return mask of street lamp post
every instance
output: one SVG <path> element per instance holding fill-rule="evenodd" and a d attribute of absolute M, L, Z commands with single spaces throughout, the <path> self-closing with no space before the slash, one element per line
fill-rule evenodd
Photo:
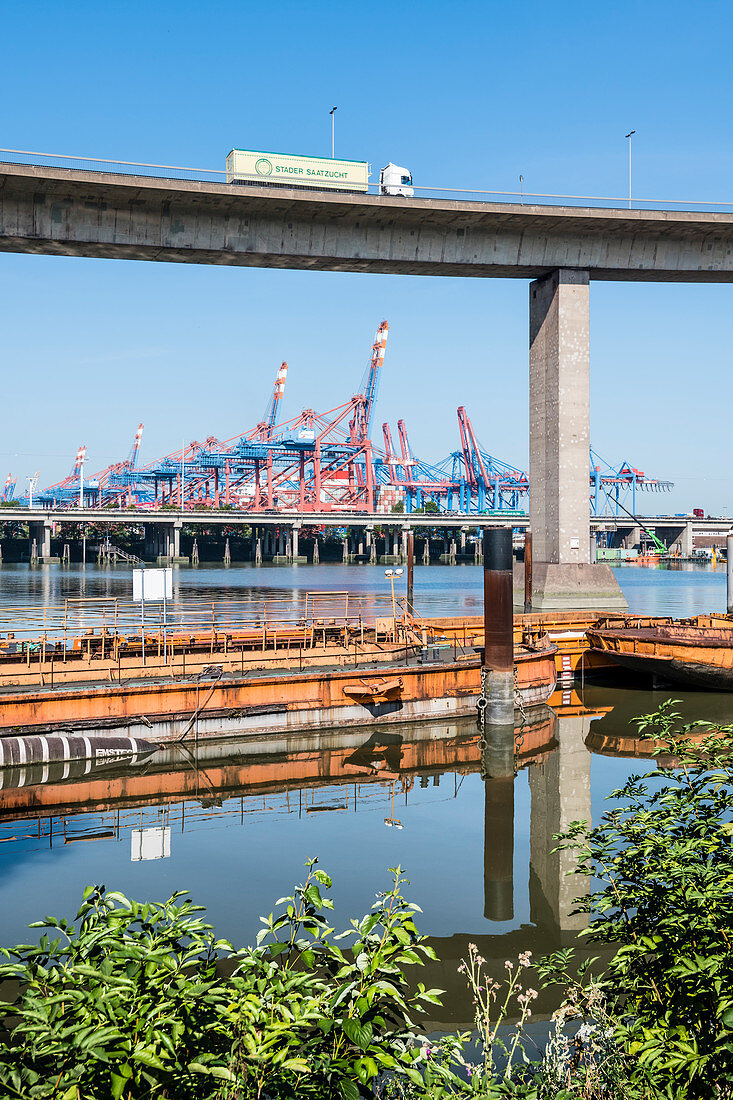
<path fill-rule="evenodd" d="M 393 614 L 393 640 L 396 641 L 396 606 L 394 584 L 394 579 L 403 575 L 404 571 L 401 567 L 396 569 L 389 569 L 385 570 L 385 576 L 391 581 L 391 591 Z"/>
<path fill-rule="evenodd" d="M 329 113 L 330 113 L 332 126 L 331 124 L 332 150 L 331 155 L 333 160 L 335 157 L 335 113 L 338 108 L 334 106 Z"/>
<path fill-rule="evenodd" d="M 628 141 L 628 186 L 629 198 L 628 200 L 629 210 L 632 206 L 632 143 L 631 138 L 637 132 L 633 130 L 628 133 L 625 136 Z"/>
<path fill-rule="evenodd" d="M 520 204 L 524 205 L 523 204 L 523 185 L 524 179 L 522 174 L 519 175 L 520 191 Z"/>

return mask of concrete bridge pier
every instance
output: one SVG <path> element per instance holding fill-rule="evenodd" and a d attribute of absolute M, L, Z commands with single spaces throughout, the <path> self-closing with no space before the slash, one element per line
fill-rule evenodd
<path fill-rule="evenodd" d="M 44 522 L 32 522 L 28 524 L 29 534 L 29 561 L 31 558 L 34 539 L 36 544 L 36 551 L 40 563 L 47 564 L 60 561 L 60 558 L 52 556 L 51 549 L 52 523 L 49 521 Z"/>
<path fill-rule="evenodd" d="M 182 520 L 172 520 L 168 522 L 146 523 L 144 527 L 144 556 L 145 560 L 163 564 L 167 564 L 171 562 L 188 562 L 188 557 L 181 557 L 180 541 L 182 526 Z"/>
<path fill-rule="evenodd" d="M 145 560 L 153 560 L 157 559 L 158 553 L 158 529 L 156 524 L 146 523 L 144 526 L 144 556 Z"/>
<path fill-rule="evenodd" d="M 299 542 L 300 524 L 294 522 L 292 529 L 292 544 L 291 542 L 292 560 L 295 563 L 305 563 L 308 559 L 303 555 L 301 557 L 299 546 Z"/>
<path fill-rule="evenodd" d="M 693 532 L 693 526 L 691 522 L 687 522 L 679 538 L 680 548 L 680 552 L 683 557 L 692 557 L 694 547 Z"/>
<path fill-rule="evenodd" d="M 534 545 L 533 587 L 533 609 L 576 608 L 626 609 L 627 605 L 610 566 L 589 563 L 589 391 L 590 371 L 589 318 L 589 271 L 558 269 L 530 284 L 529 317 L 530 341 L 530 479 L 532 486 L 530 516 Z M 523 575 L 516 577 L 523 592 Z"/>

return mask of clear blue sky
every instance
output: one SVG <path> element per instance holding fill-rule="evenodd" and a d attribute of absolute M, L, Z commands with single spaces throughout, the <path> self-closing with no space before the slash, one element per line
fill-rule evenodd
<path fill-rule="evenodd" d="M 528 191 L 617 195 L 627 190 L 627 130 L 635 129 L 634 192 L 641 197 L 733 201 L 733 105 L 728 47 L 733 31 L 733 10 L 728 3 L 522 3 L 292 3 L 56 3 L 4 4 L 0 73 L 0 146 L 219 168 L 231 146 L 329 154 L 331 105 L 337 104 L 337 156 L 405 164 L 424 185 L 514 189 L 521 171 Z M 339 405 L 357 390 L 377 323 L 386 317 L 392 327 L 375 423 L 405 417 L 415 453 L 433 461 L 458 447 L 456 406 L 466 404 L 485 449 L 517 466 L 527 464 L 527 285 L 524 281 L 428 279 L 63 259 L 0 254 L 0 340 L 4 371 L 0 471 L 25 477 L 39 467 L 43 485 L 66 474 L 79 443 L 88 444 L 89 472 L 126 455 L 139 420 L 145 421 L 144 462 L 195 438 L 236 436 L 261 418 L 279 361 L 290 362 L 284 415 Z M 677 481 L 675 494 L 658 502 L 675 511 L 698 506 L 717 513 L 733 505 L 730 429 L 733 392 L 729 286 L 628 285 L 596 282 L 591 289 L 592 443 L 604 457 Z"/>

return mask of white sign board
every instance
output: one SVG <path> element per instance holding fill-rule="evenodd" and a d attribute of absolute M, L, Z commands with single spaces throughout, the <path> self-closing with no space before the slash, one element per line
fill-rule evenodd
<path fill-rule="evenodd" d="M 172 568 L 166 568 L 155 569 L 133 569 L 133 600 L 137 602 L 160 601 L 172 599 Z"/>
<path fill-rule="evenodd" d="M 131 829 L 131 861 L 153 860 L 170 857 L 171 850 L 170 837 L 171 830 L 169 826 L 163 826 L 144 829 Z"/>

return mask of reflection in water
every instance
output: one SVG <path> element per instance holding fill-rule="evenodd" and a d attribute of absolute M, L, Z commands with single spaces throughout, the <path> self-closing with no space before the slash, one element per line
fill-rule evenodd
<path fill-rule="evenodd" d="M 256 919 L 289 884 L 287 853 L 313 854 L 314 831 L 333 849 L 326 864 L 336 879 L 342 917 L 368 909 L 370 894 L 384 882 L 384 868 L 400 861 L 422 888 L 411 892 L 425 909 L 425 921 L 442 961 L 428 981 L 450 990 L 441 1017 L 468 1022 L 471 1010 L 456 972 L 466 934 L 475 939 L 488 959 L 530 949 L 540 954 L 564 942 L 562 934 L 578 927 L 568 916 L 574 891 L 566 875 L 568 860 L 551 855 L 552 834 L 572 819 L 589 815 L 590 756 L 582 741 L 591 716 L 558 716 L 546 707 L 529 713 L 527 725 L 491 729 L 483 747 L 474 721 L 407 725 L 383 731 L 353 729 L 304 733 L 277 741 L 253 738 L 202 744 L 196 752 L 185 746 L 167 746 L 136 767 L 113 767 L 92 774 L 5 787 L 0 796 L 0 937 L 4 943 L 26 938 L 16 923 L 19 909 L 27 920 L 47 911 L 66 912 L 70 884 L 77 895 L 89 881 L 105 881 L 142 897 L 157 896 L 184 885 L 208 904 L 214 921 L 237 910 L 240 921 L 220 930 L 238 942 L 253 938 Z M 464 829 L 479 842 L 467 848 L 483 860 L 483 876 L 466 852 Z M 524 820 L 527 770 L 531 795 L 529 848 Z M 405 825 L 386 853 L 384 825 Z M 210 861 L 224 856 L 225 874 L 212 883 Z M 44 904 L 29 909 L 27 891 L 17 889 L 18 877 Z M 381 849 L 375 873 L 363 869 L 374 847 Z M 264 866 L 281 864 L 274 891 Z M 529 904 L 519 900 L 529 880 Z M 478 897 L 469 886 L 471 880 L 482 886 Z M 515 828 L 522 841 L 515 854 Z"/>
<path fill-rule="evenodd" d="M 608 792 L 646 765 L 624 755 L 637 752 L 631 718 L 652 711 L 668 696 L 681 698 L 679 709 L 687 719 L 733 722 L 733 695 L 584 686 L 577 692 L 560 693 L 557 711 L 533 710 L 529 727 L 492 730 L 483 748 L 473 721 L 428 723 L 379 731 L 350 728 L 202 744 L 198 751 L 169 745 L 135 768 L 105 767 L 103 772 L 40 784 L 34 773 L 0 791 L 0 945 L 26 941 L 28 923 L 46 912 L 72 916 L 87 883 L 104 883 L 139 898 L 160 898 L 185 887 L 204 905 L 218 932 L 235 943 L 254 942 L 261 915 L 302 876 L 304 860 L 316 854 L 333 877 L 338 925 L 369 910 L 390 866 L 405 866 L 411 883 L 407 894 L 425 910 L 419 921 L 441 958 L 420 979 L 448 991 L 430 1023 L 434 1028 L 468 1026 L 472 1018 L 470 999 L 456 968 L 473 941 L 500 977 L 506 961 L 529 949 L 537 957 L 572 942 L 584 918 L 571 916 L 573 898 L 588 887 L 572 875 L 573 855 L 553 852 L 553 835 L 577 819 L 600 818 Z M 175 570 L 178 595 L 255 596 L 318 588 L 384 592 L 382 568 L 277 566 L 268 568 Z M 723 608 L 725 600 L 725 572 L 696 567 L 683 571 L 623 569 L 616 571 L 634 612 L 684 615 Z M 1 567 L 0 604 L 31 604 L 82 595 L 128 595 L 129 571 Z M 481 569 L 433 566 L 415 571 L 415 602 L 423 614 L 480 611 Z M 544 991 L 535 1008 L 540 1015 L 553 1009 L 553 994 Z"/>
<path fill-rule="evenodd" d="M 585 926 L 588 918 L 581 914 L 572 916 L 573 900 L 588 891 L 588 881 L 570 873 L 576 863 L 573 852 L 555 852 L 554 835 L 567 829 L 573 821 L 591 821 L 591 788 L 590 779 L 591 757 L 585 743 L 594 715 L 590 713 L 559 717 L 558 748 L 541 768 L 531 769 L 529 779 L 531 798 L 530 846 L 530 915 L 533 923 L 556 929 L 559 943 L 571 942 L 565 934 L 576 931 Z"/>
<path fill-rule="evenodd" d="M 484 779 L 484 916 L 489 920 L 497 922 L 511 921 L 514 915 L 513 898 L 515 748 L 517 736 L 513 727 L 501 726 L 486 726 L 486 742 L 482 754 L 482 767 Z"/>

